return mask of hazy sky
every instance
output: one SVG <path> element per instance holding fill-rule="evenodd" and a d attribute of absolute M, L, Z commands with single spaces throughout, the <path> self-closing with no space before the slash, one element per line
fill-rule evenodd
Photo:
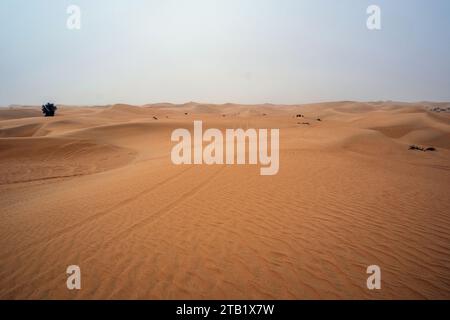
<path fill-rule="evenodd" d="M 232 0 L 0 0 L 0 105 L 17 104 L 40 104 L 50 100 L 59 104 L 106 104 L 120 102 L 139 104 L 165 101 L 178 103 L 192 101 L 222 103 L 229 102 L 252 103 L 298 103 L 337 100 L 450 100 L 450 1 L 442 0 Z M 366 9 L 371 3 L 381 6 L 382 30 L 372 32 L 366 28 Z M 66 8 L 73 3 L 81 8 L 81 30 L 68 30 Z"/>

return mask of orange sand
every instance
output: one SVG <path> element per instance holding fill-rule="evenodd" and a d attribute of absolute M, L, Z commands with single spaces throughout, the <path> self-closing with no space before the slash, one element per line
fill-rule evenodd
<path fill-rule="evenodd" d="M 429 112 L 426 104 L 336 102 L 301 106 L 258 106 L 185 104 L 181 105 L 162 104 L 137 107 L 122 105 L 86 108 L 60 107 L 55 118 L 42 118 L 38 108 L 17 107 L 0 111 L 0 299 L 39 299 L 214 299 L 395 298 L 450 298 L 450 114 Z M 259 176 L 259 166 L 194 165 L 177 166 L 170 163 L 171 131 L 177 128 L 192 128 L 193 120 L 203 120 L 204 126 L 218 128 L 280 128 L 280 170 L 276 176 Z M 382 290 L 370 292 L 366 287 L 366 267 L 373 264 L 380 265 L 382 272 Z M 66 267 L 73 264 L 80 265 L 82 274 L 82 290 L 70 292 L 66 287 Z M 408 151 L 409 144 L 437 147 L 437 152 Z M 294 118 L 297 113 L 305 114 L 305 118 Z"/>

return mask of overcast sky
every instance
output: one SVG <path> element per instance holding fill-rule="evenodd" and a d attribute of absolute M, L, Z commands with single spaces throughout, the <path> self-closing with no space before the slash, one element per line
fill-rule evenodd
<path fill-rule="evenodd" d="M 450 101 L 450 0 L 373 0 L 110 0 L 0 0 L 0 105 L 19 104 L 40 104 L 50 101 L 60 104 L 106 104 L 123 102 L 137 104 L 168 101 L 178 103 L 192 101 L 220 103 L 230 102 L 247 103 L 300 103 L 339 100 L 397 100 L 410 101 L 433 100 Z M 366 9 L 372 3 L 381 7 L 381 31 L 371 31 L 366 28 Z M 81 8 L 81 30 L 70 30 L 66 27 L 67 7 L 73 3 Z"/>

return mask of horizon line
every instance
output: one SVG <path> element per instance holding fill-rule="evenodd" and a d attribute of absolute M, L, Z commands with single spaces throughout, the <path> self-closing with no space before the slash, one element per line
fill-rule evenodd
<path fill-rule="evenodd" d="M 320 104 L 341 103 L 403 103 L 407 104 L 436 103 L 450 103 L 450 101 L 440 100 L 426 100 L 416 101 L 394 100 L 326 100 L 328 101 L 299 103 L 276 103 L 272 102 L 254 103 L 245 103 L 231 102 L 219 103 L 205 102 L 191 101 L 179 103 L 163 101 L 159 102 L 154 102 L 142 104 L 133 104 L 124 102 L 120 102 L 104 104 L 75 104 L 57 103 L 50 101 L 47 102 L 52 103 L 58 106 L 69 107 L 104 107 L 120 105 L 124 105 L 136 107 L 144 107 L 153 105 L 164 104 L 179 106 L 191 104 L 204 105 L 210 105 L 223 106 L 227 105 L 248 106 L 262 106 L 266 105 L 277 106 L 296 106 Z M 41 107 L 43 104 L 20 104 L 14 103 L 7 105 L 0 105 L 0 108 L 23 107 Z"/>

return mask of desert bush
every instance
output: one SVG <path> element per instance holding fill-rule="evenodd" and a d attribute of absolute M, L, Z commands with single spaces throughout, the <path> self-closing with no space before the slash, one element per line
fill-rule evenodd
<path fill-rule="evenodd" d="M 436 148 L 432 147 L 426 147 L 428 148 L 418 146 L 416 145 L 410 145 L 409 150 L 416 150 L 425 152 L 430 151 L 437 151 Z"/>
<path fill-rule="evenodd" d="M 416 145 L 410 145 L 409 150 L 413 150 L 424 151 L 424 150 L 423 148 Z"/>
<path fill-rule="evenodd" d="M 52 103 L 46 103 L 48 104 L 42 105 L 42 111 L 46 118 L 47 117 L 52 117 L 54 116 L 57 109 L 57 107 Z"/>

